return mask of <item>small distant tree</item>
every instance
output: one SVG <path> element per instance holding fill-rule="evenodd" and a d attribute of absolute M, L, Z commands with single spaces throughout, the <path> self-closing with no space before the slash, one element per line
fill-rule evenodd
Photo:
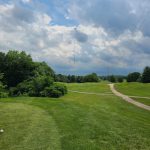
<path fill-rule="evenodd" d="M 119 83 L 123 82 L 123 77 L 118 77 L 117 81 L 118 79 L 118 82 L 121 82 Z"/>
<path fill-rule="evenodd" d="M 83 83 L 84 81 L 84 77 L 82 76 L 77 76 L 77 80 L 76 78 L 77 83 Z"/>
<path fill-rule="evenodd" d="M 116 79 L 114 75 L 112 75 L 109 77 L 109 81 L 112 82 L 116 82 Z"/>
<path fill-rule="evenodd" d="M 70 81 L 71 83 L 75 83 L 76 81 L 76 76 L 75 75 L 71 75 L 70 77 Z"/>
<path fill-rule="evenodd" d="M 146 66 L 148 67 L 145 67 L 145 68 L 142 75 L 142 82 L 145 83 L 150 83 L 150 67 Z"/>
<path fill-rule="evenodd" d="M 92 74 L 87 75 L 84 77 L 84 81 L 87 82 L 99 82 L 99 78 L 96 73 L 92 73 Z"/>
<path fill-rule="evenodd" d="M 135 72 L 128 74 L 127 78 L 127 82 L 137 82 L 140 77 L 141 74 L 138 72 Z"/>

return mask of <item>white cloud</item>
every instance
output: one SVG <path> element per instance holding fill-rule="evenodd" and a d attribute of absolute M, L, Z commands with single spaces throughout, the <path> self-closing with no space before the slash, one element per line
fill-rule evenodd
<path fill-rule="evenodd" d="M 4 4 L 0 6 L 0 34 L 0 49 L 4 51 L 10 49 L 24 50 L 32 55 L 33 59 L 37 61 L 46 61 L 48 64 L 53 66 L 56 71 L 66 73 L 75 73 L 92 72 L 94 71 L 99 72 L 103 69 L 107 67 L 123 69 L 130 70 L 130 68 L 139 69 L 139 70 L 145 66 L 150 64 L 149 60 L 150 54 L 148 49 L 150 46 L 150 38 L 145 36 L 140 30 L 133 30 L 127 29 L 122 32 L 117 36 L 113 36 L 106 28 L 100 25 L 97 26 L 93 24 L 86 24 L 82 23 L 77 26 L 77 31 L 75 35 L 73 34 L 75 26 L 70 27 L 63 25 L 52 25 L 52 17 L 44 12 L 39 12 L 25 8 L 21 6 L 17 6 L 13 4 Z M 73 58 L 75 54 L 76 60 L 75 65 Z"/>
<path fill-rule="evenodd" d="M 29 3 L 33 0 L 22 0 L 23 3 Z"/>

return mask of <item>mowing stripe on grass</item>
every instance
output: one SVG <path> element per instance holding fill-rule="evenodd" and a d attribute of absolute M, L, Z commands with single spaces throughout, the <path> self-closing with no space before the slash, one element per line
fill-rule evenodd
<path fill-rule="evenodd" d="M 0 106 L 0 113 L 1 119 L 0 124 L 0 128 L 4 129 L 4 133 L 0 134 L 0 149 L 3 150 L 26 150 L 24 149 L 33 150 L 60 150 L 61 148 L 60 137 L 54 120 L 51 115 L 50 115 L 44 110 L 35 106 L 27 105 L 28 104 L 14 103 L 1 103 Z"/>

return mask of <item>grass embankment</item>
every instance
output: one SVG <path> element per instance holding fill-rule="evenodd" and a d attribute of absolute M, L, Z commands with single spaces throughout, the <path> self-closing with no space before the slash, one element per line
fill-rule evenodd
<path fill-rule="evenodd" d="M 119 84 L 115 84 L 115 88 L 122 93 L 130 96 L 134 96 L 145 97 L 149 97 L 147 98 L 141 98 L 133 97 L 133 99 L 142 103 L 150 106 L 150 84 L 148 83 L 149 84 L 139 83 L 123 83 Z"/>
<path fill-rule="evenodd" d="M 110 95 L 106 96 L 90 95 L 69 92 L 66 96 L 58 99 L 46 98 L 31 98 L 27 97 L 0 99 L 0 117 L 1 115 L 0 128 L 4 128 L 4 133 L 0 133 L 0 149 L 5 150 L 42 150 L 40 149 L 49 150 L 113 150 L 119 149 L 124 150 L 128 149 L 133 150 L 141 149 L 148 150 L 150 146 L 150 115 L 149 111 L 144 110 L 126 102 L 115 96 Z M 71 90 L 78 90 L 97 92 L 110 92 L 109 87 L 103 84 L 91 84 L 69 84 L 68 87 Z"/>

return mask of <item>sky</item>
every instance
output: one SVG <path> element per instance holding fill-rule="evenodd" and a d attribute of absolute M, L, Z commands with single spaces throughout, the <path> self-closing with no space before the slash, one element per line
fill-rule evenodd
<path fill-rule="evenodd" d="M 141 72 L 145 66 L 150 66 L 150 0 L 0 0 L 0 51 L 5 52 L 9 50 L 17 50 L 22 51 L 22 50 L 31 55 L 34 61 L 44 61 L 54 69 L 56 73 L 69 74 L 86 74 L 94 72 L 100 75 L 115 74 L 120 74 L 124 75 L 130 72 L 138 71 Z"/>

